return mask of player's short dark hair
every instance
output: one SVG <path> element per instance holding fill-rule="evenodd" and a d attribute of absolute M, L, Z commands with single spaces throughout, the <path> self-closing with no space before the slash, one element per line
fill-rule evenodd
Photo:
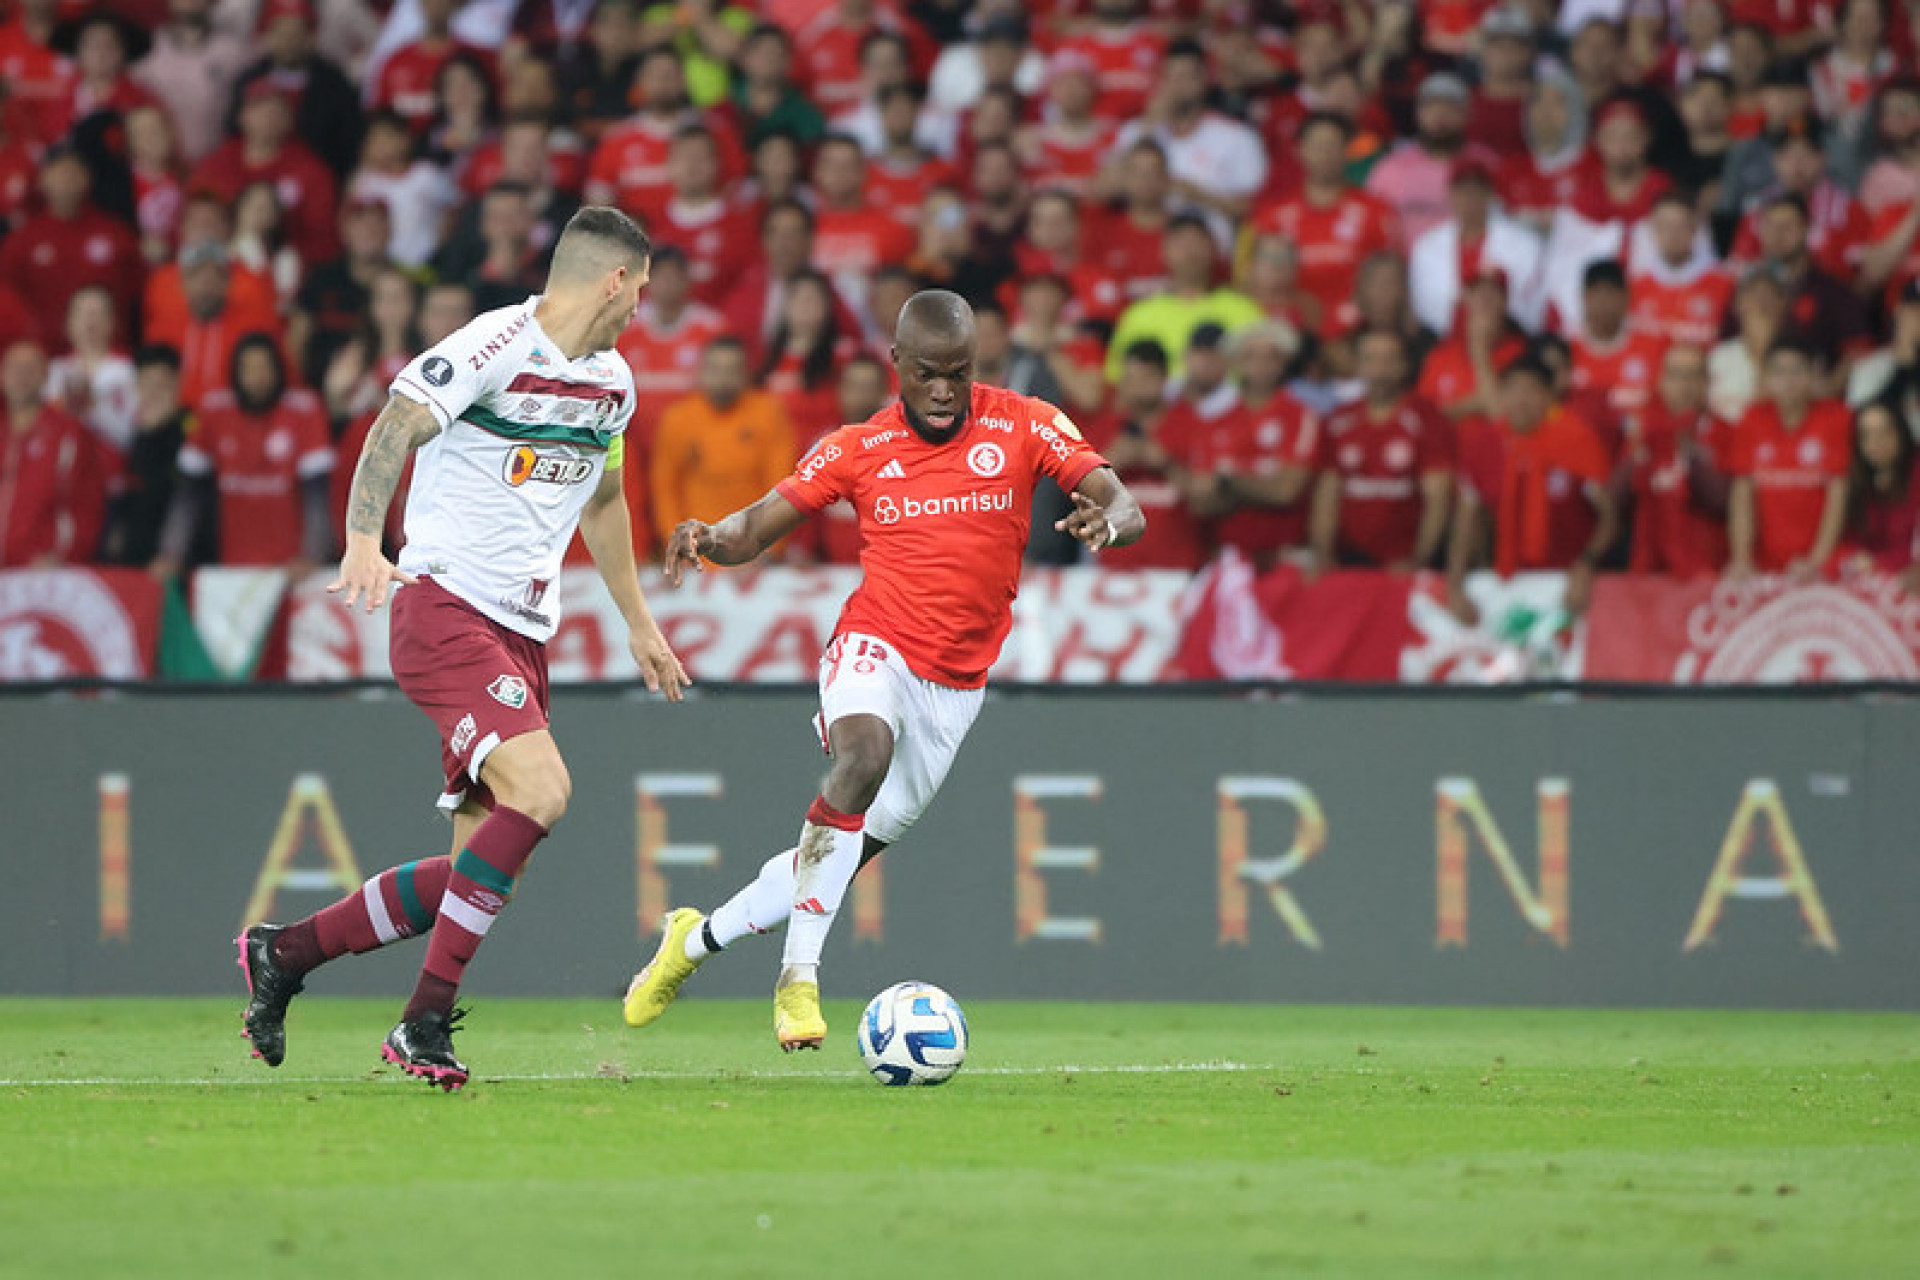
<path fill-rule="evenodd" d="M 1627 286 L 1627 277 L 1624 267 L 1618 259 L 1607 258 L 1592 262 L 1584 270 L 1582 276 L 1582 289 L 1589 289 L 1599 286 L 1609 286 L 1625 290 Z"/>
<path fill-rule="evenodd" d="M 152 343 L 141 347 L 135 355 L 134 362 L 136 369 L 145 369 L 151 367 L 165 367 L 177 374 L 182 370 L 182 360 L 180 352 L 172 345 L 160 343 Z"/>
<path fill-rule="evenodd" d="M 1129 344 L 1123 351 L 1123 363 L 1139 363 L 1147 365 L 1163 375 L 1170 371 L 1170 362 L 1164 346 L 1155 339 L 1139 339 Z"/>
<path fill-rule="evenodd" d="M 554 246 L 551 273 L 557 279 L 580 278 L 590 274 L 597 275 L 620 264 L 636 269 L 649 263 L 653 246 L 645 231 L 627 214 L 613 207 L 588 205 L 582 208 L 569 220 Z"/>
<path fill-rule="evenodd" d="M 1349 141 L 1355 136 L 1356 128 L 1352 120 L 1340 113 L 1326 110 L 1316 110 L 1310 112 L 1300 120 L 1295 130 L 1295 141 L 1303 140 L 1310 131 L 1318 127 L 1332 127 L 1339 131 L 1343 138 Z"/>

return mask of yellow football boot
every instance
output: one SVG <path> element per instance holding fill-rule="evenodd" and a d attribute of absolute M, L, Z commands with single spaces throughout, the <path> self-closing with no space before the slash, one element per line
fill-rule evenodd
<path fill-rule="evenodd" d="M 676 997 L 681 986 L 703 961 L 687 959 L 685 951 L 686 938 L 703 925 L 706 917 L 695 908 L 680 908 L 669 913 L 664 922 L 664 936 L 653 958 L 632 980 L 624 998 L 623 1009 L 626 1024 L 636 1028 L 647 1026 L 661 1015 Z"/>
<path fill-rule="evenodd" d="M 814 982 L 792 982 L 776 986 L 774 1023 L 776 1035 L 782 1050 L 789 1053 L 797 1049 L 819 1049 L 827 1034 L 827 1027 L 820 1008 L 818 983 Z"/>

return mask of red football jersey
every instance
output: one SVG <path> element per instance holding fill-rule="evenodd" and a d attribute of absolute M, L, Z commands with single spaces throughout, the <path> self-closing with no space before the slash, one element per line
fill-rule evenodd
<path fill-rule="evenodd" d="M 1726 271 L 1712 270 L 1687 285 L 1665 285 L 1648 276 L 1634 276 L 1630 281 L 1630 326 L 1669 344 L 1677 343 L 1710 351 L 1720 340 L 1722 324 L 1734 292 L 1734 278 Z"/>
<path fill-rule="evenodd" d="M 1729 559 L 1725 516 L 1702 508 L 1693 499 L 1689 462 L 1679 451 L 1682 432 L 1687 432 L 1715 469 L 1724 470 L 1725 452 L 1729 444 L 1729 427 L 1705 411 L 1686 420 L 1655 401 L 1643 414 L 1640 432 L 1631 445 L 1631 478 L 1635 501 L 1630 569 L 1636 573 L 1664 573 L 1682 577 L 1716 576 Z"/>
<path fill-rule="evenodd" d="M 430 45 L 424 38 L 397 49 L 382 66 L 376 85 L 374 102 L 376 106 L 390 108 L 402 116 L 417 129 L 424 130 L 431 122 L 436 112 L 435 83 L 442 66 L 457 53 L 481 59 L 492 73 L 493 59 L 486 50 L 454 40 Z"/>
<path fill-rule="evenodd" d="M 587 176 L 587 193 L 589 200 L 611 203 L 651 223 L 675 193 L 667 168 L 672 138 L 685 121 L 675 119 L 664 123 L 651 117 L 635 117 L 607 129 L 590 159 Z"/>
<path fill-rule="evenodd" d="M 1415 554 L 1423 505 L 1420 482 L 1426 474 L 1451 472 L 1454 465 L 1454 432 L 1451 424 L 1430 404 L 1416 396 L 1406 396 L 1384 421 L 1375 419 L 1363 401 L 1341 406 L 1329 415 L 1321 431 L 1316 459 L 1317 470 L 1339 474 L 1342 483 L 1337 548 L 1342 555 L 1385 566 L 1407 561 Z"/>
<path fill-rule="evenodd" d="M 337 180 L 323 162 L 297 138 L 289 140 L 271 160 L 258 164 L 248 159 L 243 142 L 235 137 L 214 151 L 192 172 L 189 190 L 209 189 L 231 203 L 245 187 L 255 182 L 271 183 L 282 205 L 284 237 L 307 265 L 329 261 L 339 252 Z"/>
<path fill-rule="evenodd" d="M 1362 263 L 1373 253 L 1393 247 L 1396 234 L 1393 213 L 1383 202 L 1362 190 L 1348 189 L 1332 206 L 1318 207 L 1299 196 L 1261 210 L 1252 223 L 1255 234 L 1282 234 L 1297 247 L 1299 288 L 1320 302 L 1322 316 L 1335 327 L 1348 323 L 1343 313 L 1352 312 L 1355 283 Z"/>
<path fill-rule="evenodd" d="M 1080 53 L 1093 63 L 1099 89 L 1096 110 L 1101 117 L 1114 121 L 1130 120 L 1142 114 L 1153 88 L 1166 47 L 1165 37 L 1144 26 L 1131 26 L 1117 32 L 1108 28 L 1096 28 L 1060 41 L 1056 51 Z"/>
<path fill-rule="evenodd" d="M 694 295 L 698 302 L 717 308 L 737 281 L 743 265 L 759 257 L 760 249 L 756 230 L 728 204 L 717 199 L 701 210 L 688 207 L 682 200 L 669 200 L 646 226 L 655 243 L 676 246 L 687 254 Z"/>
<path fill-rule="evenodd" d="M 1312 468 L 1320 425 L 1317 418 L 1304 404 L 1283 390 L 1261 405 L 1238 404 L 1233 410 L 1210 421 L 1195 417 L 1184 442 L 1185 464 L 1197 472 L 1229 471 L 1271 477 L 1285 467 Z M 1254 558 L 1306 543 L 1308 502 L 1305 498 L 1288 508 L 1241 508 L 1213 521 L 1209 533 L 1214 547 L 1234 547 Z"/>
<path fill-rule="evenodd" d="M 862 631 L 893 642 L 913 672 L 931 681 L 963 689 L 982 686 L 1009 630 L 1029 531 L 1032 490 L 1043 474 L 1069 492 L 1104 462 L 1064 414 L 1044 402 L 1002 389 L 975 385 L 968 420 L 956 438 L 931 445 L 908 426 L 899 401 L 861 425 L 843 426 L 826 437 L 777 490 L 800 510 L 812 515 L 842 499 L 853 505 L 865 543 L 860 556 L 864 577 L 842 610 L 835 634 Z"/>
<path fill-rule="evenodd" d="M 60 220 L 48 212 L 31 218 L 0 242 L 0 281 L 32 305 L 42 343 L 55 353 L 66 351 L 65 316 L 70 298 L 83 287 L 98 284 L 114 296 L 122 336 L 132 333 L 134 308 L 146 274 L 137 239 L 124 222 L 89 208 L 70 220 Z"/>
<path fill-rule="evenodd" d="M 1622 422 L 1634 419 L 1650 403 L 1664 353 L 1664 343 L 1652 333 L 1629 331 L 1604 348 L 1585 335 L 1577 335 L 1571 343 L 1572 359 L 1571 387 L 1574 395 L 1596 392 L 1604 395 L 1608 414 Z"/>
<path fill-rule="evenodd" d="M 87 563 L 93 559 L 103 520 L 109 463 L 101 456 L 107 452 L 80 421 L 57 407 L 42 406 L 30 427 L 16 431 L 0 420 L 0 567 L 25 567 L 46 556 L 62 563 Z"/>
<path fill-rule="evenodd" d="M 958 184 L 958 175 L 952 166 L 937 157 L 925 156 L 910 165 L 898 165 L 880 156 L 868 162 L 864 196 L 869 205 L 888 214 L 907 227 L 917 227 L 919 211 L 928 190 L 936 186 Z M 757 242 L 752 251 L 758 252 Z"/>
<path fill-rule="evenodd" d="M 1755 565 L 1763 571 L 1780 571 L 1810 552 L 1817 538 L 1829 481 L 1847 476 L 1851 467 L 1852 431 L 1848 409 L 1838 401 L 1817 402 L 1797 429 L 1787 429 L 1773 404 L 1761 401 L 1750 408 L 1734 432 L 1727 453 L 1727 469 L 1732 475 L 1752 478 L 1755 493 Z"/>
<path fill-rule="evenodd" d="M 181 451 L 179 466 L 186 474 L 214 474 L 219 492 L 220 561 L 230 565 L 284 564 L 300 557 L 303 547 L 302 479 L 327 473 L 335 460 L 325 408 L 317 396 L 303 389 L 289 390 L 268 413 L 257 415 L 244 411 L 231 391 L 221 387 L 201 401 L 197 433 Z"/>
<path fill-rule="evenodd" d="M 1082 195 L 1091 188 L 1111 150 L 1116 130 L 1103 126 L 1086 139 L 1073 140 L 1051 131 L 1043 124 L 1036 133 L 1037 155 L 1027 169 L 1027 177 L 1034 190 L 1059 189 Z"/>
<path fill-rule="evenodd" d="M 1817 265 L 1841 281 L 1851 281 L 1859 272 L 1863 253 L 1881 237 L 1870 214 L 1843 187 L 1823 179 L 1807 200 L 1809 219 L 1807 246 Z M 1765 206 L 1749 213 L 1741 220 L 1729 258 L 1736 263 L 1755 263 L 1762 257 L 1757 224 Z"/>
<path fill-rule="evenodd" d="M 849 210 L 821 210 L 817 211 L 812 266 L 841 285 L 846 296 L 858 296 L 857 292 L 845 286 L 844 280 L 869 278 L 880 266 L 904 263 L 915 249 L 915 233 L 884 211 L 864 206 Z"/>

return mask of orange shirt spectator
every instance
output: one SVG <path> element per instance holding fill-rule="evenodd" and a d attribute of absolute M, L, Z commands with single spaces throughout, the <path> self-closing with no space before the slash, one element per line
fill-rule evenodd
<path fill-rule="evenodd" d="M 798 440 L 778 398 L 750 388 L 747 352 L 737 339 L 723 338 L 710 342 L 701 357 L 698 392 L 667 407 L 654 442 L 651 483 L 653 524 L 663 542 L 679 522 L 688 519 L 714 521 L 761 498 L 789 473 L 798 457 Z"/>
<path fill-rule="evenodd" d="M 258 275 L 232 266 L 223 245 L 202 243 L 186 246 L 171 274 L 156 274 L 145 332 L 149 341 L 174 347 L 182 355 L 181 394 L 183 403 L 193 404 L 229 379 L 233 354 L 241 339 L 249 333 L 264 333 L 281 342 L 282 332 L 271 284 Z"/>

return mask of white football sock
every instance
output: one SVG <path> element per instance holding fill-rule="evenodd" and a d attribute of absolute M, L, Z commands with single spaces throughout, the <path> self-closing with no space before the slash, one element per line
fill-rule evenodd
<path fill-rule="evenodd" d="M 784 926 L 792 909 L 795 892 L 794 866 L 797 849 L 790 848 L 768 859 L 757 877 L 711 914 L 706 925 L 722 948 L 747 935 L 771 932 Z M 689 959 L 700 959 L 710 954 L 701 931 L 695 931 L 686 939 L 686 954 Z"/>
<path fill-rule="evenodd" d="M 864 842 L 863 828 L 848 830 L 808 822 L 804 826 L 797 858 L 790 919 L 782 961 L 788 968 L 818 965 L 826 937 L 860 863 Z"/>

